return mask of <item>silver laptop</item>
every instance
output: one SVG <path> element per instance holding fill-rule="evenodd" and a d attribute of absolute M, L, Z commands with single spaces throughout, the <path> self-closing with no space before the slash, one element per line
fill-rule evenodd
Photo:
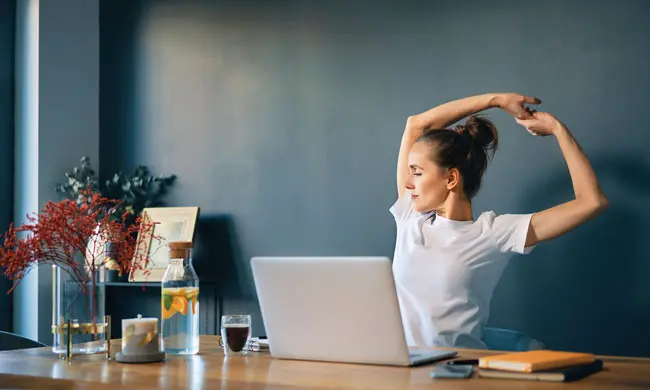
<path fill-rule="evenodd" d="M 405 366 L 410 366 L 432 362 L 456 356 L 457 351 L 442 349 L 409 349 L 406 344 L 393 277 L 390 259 L 383 257 L 253 257 L 251 261 L 253 275 L 271 355 L 278 358 Z"/>

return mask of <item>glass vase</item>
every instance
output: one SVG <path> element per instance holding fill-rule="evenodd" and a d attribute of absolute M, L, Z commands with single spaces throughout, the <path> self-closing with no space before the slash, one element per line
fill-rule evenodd
<path fill-rule="evenodd" d="M 53 352 L 60 354 L 66 354 L 70 335 L 71 354 L 90 354 L 105 352 L 105 331 L 107 326 L 105 312 L 105 271 L 103 266 L 99 266 L 92 270 L 87 267 L 73 269 L 69 267 L 53 265 L 53 321 L 52 325 L 53 339 Z"/>

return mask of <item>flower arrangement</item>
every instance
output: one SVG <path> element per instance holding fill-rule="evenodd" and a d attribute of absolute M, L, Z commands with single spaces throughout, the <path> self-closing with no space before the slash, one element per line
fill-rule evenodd
<path fill-rule="evenodd" d="M 148 259 L 143 240 L 138 239 L 138 235 L 147 235 L 153 239 L 158 239 L 152 235 L 155 222 L 138 218 L 131 224 L 125 224 L 126 213 L 119 217 L 114 214 L 119 208 L 120 202 L 89 191 L 80 191 L 81 197 L 75 201 L 68 199 L 57 202 L 49 201 L 39 213 L 27 216 L 27 222 L 18 227 L 11 223 L 4 237 L 4 242 L 0 249 L 0 270 L 14 283 L 8 293 L 13 291 L 28 272 L 35 267 L 42 264 L 56 265 L 81 287 L 84 297 L 95 300 L 92 295 L 96 281 L 93 275 L 104 265 L 106 258 L 99 258 L 94 255 L 103 251 L 88 250 L 89 237 L 98 234 L 104 239 L 112 243 L 113 258 L 124 271 L 144 270 Z M 95 307 L 95 302 L 87 301 L 87 307 Z M 98 223 L 105 228 L 98 230 Z M 90 297 L 85 293 L 91 291 Z M 87 287 L 90 281 L 91 288 Z"/>
<path fill-rule="evenodd" d="M 88 250 L 94 252 L 87 257 L 95 257 L 100 261 L 104 261 L 105 268 L 112 272 L 110 277 L 120 280 L 129 273 L 120 262 L 115 260 L 113 254 L 116 250 L 110 241 L 111 236 L 107 232 L 110 228 L 102 222 L 110 220 L 119 222 L 127 227 L 142 222 L 140 218 L 144 208 L 162 206 L 164 205 L 163 199 L 176 179 L 176 175 L 152 175 L 148 167 L 139 164 L 131 175 L 127 175 L 120 171 L 114 174 L 110 179 L 101 184 L 88 156 L 82 156 L 79 167 L 74 167 L 71 172 L 65 173 L 66 181 L 56 185 L 55 190 L 66 198 L 81 203 L 85 202 L 85 191 L 100 194 L 106 198 L 117 201 L 113 206 L 107 219 L 101 212 L 96 215 L 104 231 L 99 234 L 93 233 Z M 107 242 L 111 250 L 105 251 Z"/>

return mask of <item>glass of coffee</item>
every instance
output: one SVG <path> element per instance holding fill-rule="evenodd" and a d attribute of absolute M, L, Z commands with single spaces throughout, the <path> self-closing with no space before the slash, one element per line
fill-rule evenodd
<path fill-rule="evenodd" d="M 251 336 L 251 319 L 250 315 L 223 315 L 221 323 L 221 335 L 223 343 L 224 353 L 227 355 L 242 355 L 247 354 Z"/>

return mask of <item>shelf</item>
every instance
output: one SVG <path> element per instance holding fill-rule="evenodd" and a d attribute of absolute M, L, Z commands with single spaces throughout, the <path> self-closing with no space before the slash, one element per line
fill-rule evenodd
<path fill-rule="evenodd" d="M 158 288 L 162 286 L 160 282 L 105 282 L 105 286 L 108 287 L 154 287 Z"/>
<path fill-rule="evenodd" d="M 105 282 L 105 287 L 146 287 L 144 288 L 150 287 L 154 287 L 158 288 L 162 286 L 160 282 Z M 199 285 L 216 285 L 216 283 L 210 282 L 200 282 L 199 280 Z"/>

